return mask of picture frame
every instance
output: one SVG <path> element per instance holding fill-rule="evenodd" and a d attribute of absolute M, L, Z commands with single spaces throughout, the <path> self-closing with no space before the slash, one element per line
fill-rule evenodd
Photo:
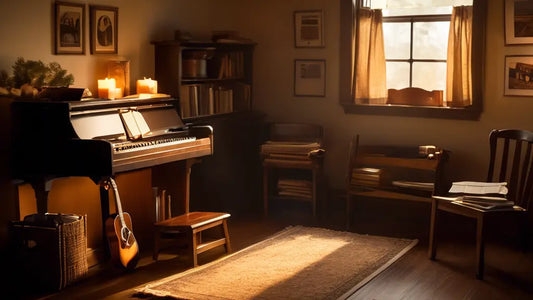
<path fill-rule="evenodd" d="M 326 61 L 323 59 L 294 59 L 294 96 L 317 97 L 325 97 L 326 93 Z"/>
<path fill-rule="evenodd" d="M 85 55 L 85 4 L 56 1 L 54 5 L 54 54 L 64 54 Z"/>
<path fill-rule="evenodd" d="M 505 56 L 505 69 L 504 92 L 504 96 L 533 96 L 533 77 L 529 77 L 533 69 L 533 55 L 530 56 L 526 55 L 512 55 L 508 56 Z"/>
<path fill-rule="evenodd" d="M 308 10 L 306 11 L 294 11 L 294 29 L 295 47 L 300 48 L 325 47 L 324 30 L 324 25 L 323 10 Z"/>
<path fill-rule="evenodd" d="M 531 8 L 533 7 L 533 0 L 523 0 L 519 1 L 515 0 L 505 0 L 505 41 L 506 45 L 521 44 L 533 44 L 533 22 L 533 12 Z"/>
<path fill-rule="evenodd" d="M 118 7 L 90 5 L 90 30 L 91 50 L 91 54 L 116 54 L 118 51 Z"/>

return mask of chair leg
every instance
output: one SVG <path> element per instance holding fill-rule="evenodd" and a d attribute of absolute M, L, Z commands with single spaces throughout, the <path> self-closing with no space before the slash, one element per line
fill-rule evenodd
<path fill-rule="evenodd" d="M 228 254 L 232 252 L 231 244 L 230 242 L 229 233 L 227 225 L 227 221 L 225 219 L 223 222 L 224 237 L 225 235 L 226 244 L 225 242 L 226 251 Z"/>
<path fill-rule="evenodd" d="M 154 242 L 153 259 L 155 261 L 159 260 L 158 259 L 159 249 L 160 245 L 161 233 L 159 229 L 156 229 L 155 231 Z"/>
<path fill-rule="evenodd" d="M 436 199 L 432 199 L 431 217 L 430 222 L 429 243 L 428 255 L 431 260 L 435 260 L 436 254 L 436 247 L 437 245 L 436 240 L 437 220 L 438 216 L 437 207 L 437 201 Z"/>
<path fill-rule="evenodd" d="M 351 195 L 348 193 L 347 192 L 346 199 L 346 221 L 345 219 L 346 230 L 349 230 L 351 225 Z"/>
<path fill-rule="evenodd" d="M 477 271 L 476 278 L 481 280 L 483 279 L 484 267 L 484 219 L 482 215 L 477 217 L 477 222 L 476 245 L 477 267 Z"/>
<path fill-rule="evenodd" d="M 197 258 L 197 234 L 194 233 L 192 229 L 188 230 L 186 234 L 188 243 L 187 242 L 188 248 L 188 250 L 190 258 L 190 263 L 193 268 L 197 266 L 198 265 Z"/>

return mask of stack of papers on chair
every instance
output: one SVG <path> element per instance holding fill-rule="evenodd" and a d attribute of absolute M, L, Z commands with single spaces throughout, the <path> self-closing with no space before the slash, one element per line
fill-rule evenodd
<path fill-rule="evenodd" d="M 301 155 L 307 156 L 311 151 L 320 149 L 321 145 L 316 142 L 284 142 L 268 141 L 261 146 L 261 152 L 263 155 L 278 154 Z"/>
<path fill-rule="evenodd" d="M 456 194 L 479 195 L 487 195 L 491 194 L 496 195 L 506 195 L 508 191 L 506 182 L 486 182 L 464 181 L 458 182 L 453 182 L 452 186 L 449 191 L 449 193 Z"/>

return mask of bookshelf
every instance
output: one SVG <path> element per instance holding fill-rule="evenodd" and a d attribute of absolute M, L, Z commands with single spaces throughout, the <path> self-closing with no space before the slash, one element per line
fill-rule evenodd
<path fill-rule="evenodd" d="M 263 115 L 253 110 L 252 87 L 252 66 L 255 43 L 219 42 L 206 42 L 169 40 L 153 42 L 155 61 L 155 78 L 158 83 L 158 91 L 170 95 L 180 101 L 179 115 L 187 125 L 208 125 L 213 127 L 213 155 L 204 158 L 192 168 L 190 185 L 191 211 L 224 211 L 234 214 L 260 209 L 260 203 L 250 199 L 260 199 L 261 177 L 260 160 L 257 153 L 261 143 L 261 134 Z"/>
<path fill-rule="evenodd" d="M 223 114 L 252 111 L 252 67 L 254 43 L 194 42 L 166 41 L 153 42 L 155 49 L 155 77 L 158 82 L 160 92 L 168 94 L 180 100 L 180 116 L 185 120 Z"/>
<path fill-rule="evenodd" d="M 426 203 L 431 203 L 432 196 L 445 194 L 446 185 L 442 177 L 443 164 L 448 160 L 448 151 L 435 147 L 435 152 L 428 154 L 423 151 L 425 147 L 433 146 L 420 146 L 360 145 L 356 136 L 350 146 L 350 158 L 347 177 L 346 226 L 350 227 L 352 215 L 352 202 L 362 198 L 385 199 L 392 201 L 408 201 Z"/>

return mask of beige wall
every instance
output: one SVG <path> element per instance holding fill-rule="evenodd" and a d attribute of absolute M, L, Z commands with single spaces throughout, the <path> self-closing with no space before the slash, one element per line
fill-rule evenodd
<path fill-rule="evenodd" d="M 339 1 L 315 0 L 239 1 L 235 0 L 230 2 L 247 2 L 241 8 L 243 25 L 241 31 L 243 35 L 252 37 L 258 44 L 255 59 L 254 87 L 255 107 L 265 112 L 269 120 L 311 122 L 322 124 L 325 128 L 327 148 L 326 171 L 332 187 L 343 188 L 346 169 L 348 146 L 351 136 L 356 133 L 361 135 L 361 142 L 387 144 L 436 144 L 451 151 L 451 158 L 446 172 L 452 180 L 474 179 L 484 180 L 488 155 L 488 132 L 494 128 L 520 128 L 533 130 L 533 123 L 531 115 L 533 111 L 533 97 L 513 97 L 503 96 L 504 64 L 504 56 L 515 54 L 532 54 L 533 46 L 504 46 L 504 36 L 503 1 L 495 0 L 488 0 L 487 45 L 485 84 L 484 91 L 484 110 L 478 121 L 463 121 L 440 119 L 345 114 L 338 103 L 339 65 L 349 63 L 339 60 L 339 18 L 340 14 Z M 326 59 L 327 69 L 327 96 L 323 98 L 305 98 L 292 96 L 293 80 L 293 60 L 298 58 L 315 58 Z M 292 14 L 294 10 L 306 10 L 309 9 L 323 9 L 325 17 L 325 31 L 326 47 L 322 49 L 294 49 L 294 36 L 292 24 Z"/>
<path fill-rule="evenodd" d="M 503 28 L 503 1 L 490 0 L 488 6 L 486 71 L 484 93 L 484 110 L 479 121 L 458 121 L 454 120 L 345 114 L 339 104 L 339 65 L 349 63 L 339 61 L 340 11 L 339 0 L 224 0 L 154 0 L 150 1 L 136 0 L 97 1 L 99 5 L 119 6 L 119 55 L 91 55 L 87 44 L 85 55 L 52 55 L 52 0 L 21 0 L 17 1 L 0 1 L 0 9 L 3 13 L 0 19 L 0 34 L 2 38 L 0 50 L 0 69 L 9 70 L 18 55 L 28 59 L 58 62 L 76 77 L 74 86 L 95 89 L 97 79 L 105 76 L 105 63 L 107 59 L 124 58 L 131 60 L 131 75 L 132 81 L 143 76 L 153 76 L 153 48 L 150 44 L 150 40 L 171 39 L 176 28 L 192 32 L 195 38 L 207 38 L 212 30 L 229 29 L 238 30 L 242 36 L 251 38 L 258 43 L 255 54 L 254 75 L 254 86 L 255 108 L 266 113 L 268 121 L 314 122 L 325 126 L 327 149 L 326 170 L 331 188 L 343 188 L 349 139 L 357 132 L 365 143 L 396 144 L 437 144 L 451 151 L 451 158 L 447 172 L 452 180 L 469 179 L 482 180 L 486 171 L 487 151 L 487 134 L 493 128 L 521 128 L 533 130 L 533 125 L 530 114 L 533 108 L 533 99 L 529 97 L 503 97 L 504 55 L 531 54 L 533 46 L 505 46 Z M 327 82 L 326 97 L 320 98 L 293 97 L 293 60 L 300 59 L 326 59 L 327 69 Z M 295 48 L 292 19 L 294 10 L 323 9 L 325 17 L 325 31 L 326 47 L 318 49 Z M 92 1 L 72 1 L 84 4 Z"/>

